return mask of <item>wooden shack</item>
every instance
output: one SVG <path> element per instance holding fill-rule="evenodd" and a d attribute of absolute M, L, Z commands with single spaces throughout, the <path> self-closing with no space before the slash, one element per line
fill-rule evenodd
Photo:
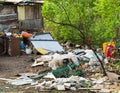
<path fill-rule="evenodd" d="M 37 0 L 26 0 L 28 1 L 24 0 L 0 0 L 1 4 L 0 2 L 0 24 L 8 24 L 13 26 L 13 22 L 12 24 L 13 21 L 16 26 L 17 28 L 18 26 L 20 30 L 22 29 L 23 31 L 23 29 L 27 30 L 36 29 L 42 31 L 43 29 L 43 23 L 42 12 L 41 14 L 42 7 L 41 7 L 44 2 L 45 1 Z"/>
<path fill-rule="evenodd" d="M 18 15 L 19 25 L 21 29 L 37 29 L 42 30 L 43 28 L 43 20 L 41 10 L 42 9 L 41 6 L 43 4 L 39 3 L 34 3 L 30 2 L 27 4 L 19 4 L 17 7 Z"/>
<path fill-rule="evenodd" d="M 11 3 L 7 3 L 1 2 L 0 5 L 0 25 L 4 25 L 13 26 L 17 24 L 17 6 Z"/>
<path fill-rule="evenodd" d="M 17 32 L 21 30 L 41 31 L 42 33 L 43 29 L 43 23 L 41 9 L 42 9 L 41 7 L 44 1 L 38 0 L 0 0 L 0 32 L 5 31 L 6 29 L 10 31 L 11 32 Z M 11 55 L 9 56 L 19 55 L 20 53 L 20 49 L 19 44 L 20 46 L 20 40 L 16 38 L 11 38 L 13 37 L 9 38 L 8 37 L 7 41 L 0 38 L 0 55 L 7 54 Z"/>

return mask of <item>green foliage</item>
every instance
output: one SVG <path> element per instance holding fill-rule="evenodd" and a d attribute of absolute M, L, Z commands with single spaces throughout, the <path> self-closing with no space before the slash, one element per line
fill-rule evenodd
<path fill-rule="evenodd" d="M 116 28 L 120 27 L 120 1 L 118 0 L 98 0 L 98 2 L 93 3 L 95 4 L 94 11 L 95 9 L 95 14 L 97 18 L 97 20 L 99 20 L 97 24 L 96 22 L 96 27 L 98 27 L 94 29 L 100 29 L 103 33 L 104 31 L 103 36 L 106 38 L 110 38 L 109 40 L 113 37 L 115 37 L 115 32 Z"/>
<path fill-rule="evenodd" d="M 88 37 L 92 39 L 92 44 L 101 45 L 102 45 L 103 42 L 110 41 L 114 36 L 115 38 L 115 32 L 116 28 L 120 27 L 120 0 L 45 0 L 45 4 L 43 6 L 43 10 L 42 12 L 45 19 L 45 24 L 46 30 L 50 31 L 56 40 L 63 41 L 63 42 L 69 40 L 73 41 L 75 43 L 79 43 L 81 44 L 90 42 L 88 41 Z M 83 42 L 86 40 L 87 42 Z"/>
<path fill-rule="evenodd" d="M 116 63 L 110 63 L 106 65 L 107 70 L 113 72 L 118 73 L 116 74 L 120 74 L 120 62 L 118 61 L 114 62 Z"/>

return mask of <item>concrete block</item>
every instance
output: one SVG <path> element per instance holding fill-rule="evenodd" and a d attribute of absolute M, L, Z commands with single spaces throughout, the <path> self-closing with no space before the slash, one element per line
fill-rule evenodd
<path fill-rule="evenodd" d="M 71 83 L 64 83 L 65 88 L 69 89 L 71 85 Z"/>
<path fill-rule="evenodd" d="M 76 87 L 71 87 L 70 90 L 72 90 L 76 91 L 77 90 Z"/>
<path fill-rule="evenodd" d="M 107 72 L 107 75 L 110 81 L 119 81 L 120 79 L 120 75 L 117 74 L 112 72 Z"/>
<path fill-rule="evenodd" d="M 57 85 L 56 88 L 57 86 L 57 90 L 65 90 L 65 86 L 63 85 Z"/>

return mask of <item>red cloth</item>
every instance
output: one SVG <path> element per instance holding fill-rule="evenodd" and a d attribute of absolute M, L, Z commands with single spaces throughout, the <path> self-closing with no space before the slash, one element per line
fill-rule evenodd
<path fill-rule="evenodd" d="M 114 51 L 115 50 L 113 46 L 112 45 L 108 45 L 106 49 L 106 54 L 105 52 L 106 57 L 110 57 L 110 58 L 115 56 Z"/>

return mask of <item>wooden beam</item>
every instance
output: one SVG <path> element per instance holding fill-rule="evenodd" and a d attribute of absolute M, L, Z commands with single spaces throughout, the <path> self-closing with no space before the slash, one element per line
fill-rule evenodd
<path fill-rule="evenodd" d="M 8 14 L 4 15 L 0 15 L 0 22 L 11 21 L 12 20 L 16 20 L 17 18 L 17 14 Z"/>

